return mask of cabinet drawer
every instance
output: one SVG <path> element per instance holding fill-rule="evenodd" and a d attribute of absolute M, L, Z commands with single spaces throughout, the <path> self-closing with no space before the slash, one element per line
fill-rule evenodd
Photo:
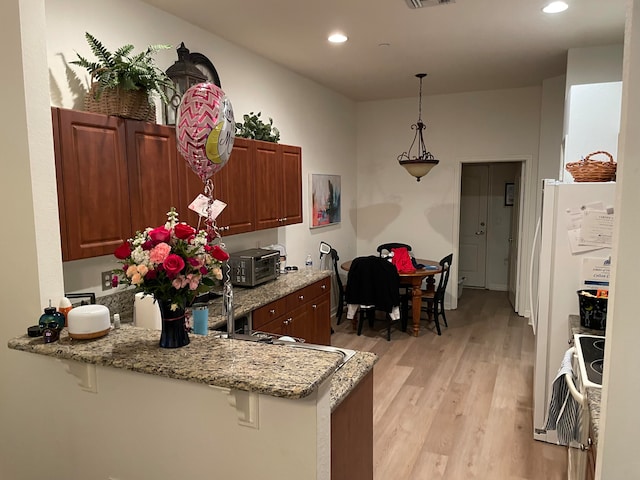
<path fill-rule="evenodd" d="M 330 293 L 330 276 L 324 279 L 307 286 L 287 296 L 287 311 L 292 310 L 311 301 L 316 298 L 326 293 Z"/>
<path fill-rule="evenodd" d="M 253 311 L 252 316 L 252 328 L 255 330 L 259 330 L 264 326 L 275 319 L 285 314 L 287 310 L 287 304 L 286 297 L 284 297 L 261 307 Z"/>
<path fill-rule="evenodd" d="M 331 277 L 327 277 L 305 288 L 309 289 L 308 299 L 313 299 L 318 297 L 324 294 L 329 294 L 331 287 Z"/>

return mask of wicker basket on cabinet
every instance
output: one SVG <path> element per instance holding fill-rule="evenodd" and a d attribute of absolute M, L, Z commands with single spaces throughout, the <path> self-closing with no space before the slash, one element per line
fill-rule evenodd
<path fill-rule="evenodd" d="M 617 165 L 611 154 L 605 151 L 597 151 L 589 154 L 581 161 L 568 163 L 565 168 L 573 177 L 576 182 L 607 182 L 615 180 Z M 592 157 L 599 154 L 606 155 L 609 161 L 594 160 Z"/>
<path fill-rule="evenodd" d="M 155 122 L 156 117 L 155 106 L 149 102 L 149 97 L 146 91 L 142 90 L 127 90 L 120 88 L 106 88 L 100 92 L 98 82 L 93 82 L 90 90 L 85 97 L 84 105 L 87 112 L 98 113 L 126 118 L 151 122 Z"/>

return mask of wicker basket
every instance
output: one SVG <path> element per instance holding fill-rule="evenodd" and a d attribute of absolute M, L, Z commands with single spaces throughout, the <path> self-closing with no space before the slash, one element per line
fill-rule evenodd
<path fill-rule="evenodd" d="M 155 106 L 150 103 L 147 92 L 140 90 L 126 90 L 118 88 L 112 89 L 104 89 L 98 97 L 99 83 L 93 82 L 90 90 L 85 97 L 85 110 L 94 113 L 98 113 L 126 118 L 151 122 L 155 122 Z"/>
<path fill-rule="evenodd" d="M 615 180 L 617 164 L 615 163 L 611 154 L 605 151 L 598 151 L 588 154 L 583 160 L 576 162 L 568 163 L 565 168 L 570 172 L 576 182 L 606 182 Z M 606 155 L 610 161 L 605 161 L 593 160 L 591 157 L 600 154 Z"/>

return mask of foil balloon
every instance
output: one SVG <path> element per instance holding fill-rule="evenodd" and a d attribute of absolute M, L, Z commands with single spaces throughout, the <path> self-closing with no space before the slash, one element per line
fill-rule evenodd
<path fill-rule="evenodd" d="M 183 96 L 178 111 L 178 117 L 176 130 L 178 150 L 192 169 L 198 176 L 204 182 L 223 167 L 229 159 L 232 149 L 234 140 L 235 124 L 232 106 L 230 101 L 222 89 L 211 83 L 200 83 L 189 88 Z"/>

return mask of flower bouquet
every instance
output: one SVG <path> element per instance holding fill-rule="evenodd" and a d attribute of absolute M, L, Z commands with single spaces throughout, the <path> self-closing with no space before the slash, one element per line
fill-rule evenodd
<path fill-rule="evenodd" d="M 122 262 L 122 268 L 114 270 L 121 284 L 135 286 L 136 291 L 152 294 L 159 303 L 162 319 L 162 334 L 159 346 L 171 348 L 183 346 L 189 343 L 185 322 L 185 308 L 191 305 L 198 294 L 203 293 L 222 282 L 222 262 L 228 260 L 229 256 L 222 247 L 212 243 L 215 239 L 205 230 L 197 230 L 188 224 L 179 222 L 177 213 L 173 207 L 167 214 L 168 220 L 164 225 L 138 232 L 115 250 L 114 255 Z"/>

